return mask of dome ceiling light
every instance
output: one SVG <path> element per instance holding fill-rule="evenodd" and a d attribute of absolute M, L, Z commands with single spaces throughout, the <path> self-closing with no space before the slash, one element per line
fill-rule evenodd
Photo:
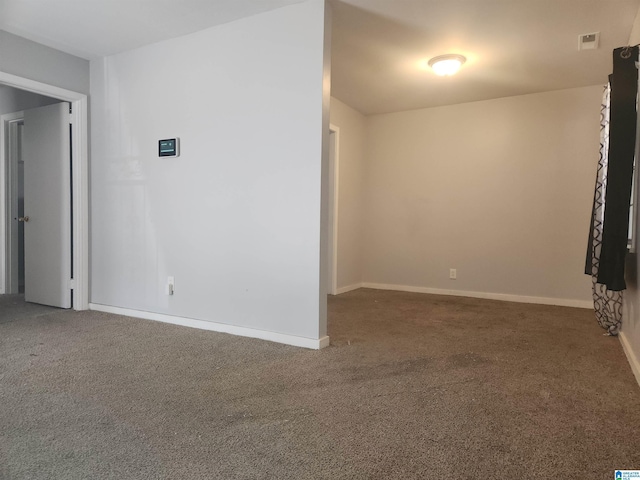
<path fill-rule="evenodd" d="M 457 54 L 449 54 L 445 55 L 440 55 L 429 60 L 428 64 L 438 76 L 449 76 L 453 75 L 459 71 L 462 65 L 466 62 L 466 58 L 464 56 Z"/>

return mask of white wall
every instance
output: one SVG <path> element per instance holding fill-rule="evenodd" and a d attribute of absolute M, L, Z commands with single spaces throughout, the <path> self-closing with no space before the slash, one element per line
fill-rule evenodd
<path fill-rule="evenodd" d="M 327 302 L 329 274 L 329 246 L 328 241 L 330 234 L 329 218 L 330 219 L 329 205 L 330 183 L 329 185 L 330 165 L 330 118 L 331 96 L 331 52 L 332 30 L 332 9 L 331 4 L 322 0 L 324 10 L 322 83 L 321 156 L 320 239 L 319 273 L 320 287 L 318 292 L 319 312 L 319 321 L 317 329 L 320 337 L 324 337 L 324 342 L 321 347 L 328 346 L 327 327 Z"/>
<path fill-rule="evenodd" d="M 0 72 L 4 72 L 84 94 L 89 94 L 89 61 L 51 48 L 1 30 L 0 31 Z"/>
<path fill-rule="evenodd" d="M 637 14 L 633 25 L 631 35 L 630 33 L 629 45 L 635 45 L 640 44 L 640 8 Z"/>
<path fill-rule="evenodd" d="M 313 339 L 324 337 L 320 290 L 321 168 L 322 151 L 323 85 L 324 0 L 311 0 L 114 56 L 91 63 L 92 124 L 92 254 L 91 299 L 92 303 L 207 321 Z M 157 156 L 157 140 L 174 136 L 181 137 L 181 157 L 161 159 Z M 165 283 L 168 275 L 175 276 L 175 296 L 165 296 Z"/>
<path fill-rule="evenodd" d="M 620 337 L 634 372 L 639 383 L 640 383 L 640 286 L 638 280 L 638 271 L 640 271 L 640 257 L 637 253 L 627 255 L 625 273 L 627 285 L 627 289 L 624 294 L 625 302 L 624 301 L 622 332 Z M 629 42 L 630 46 L 640 43 L 640 9 L 632 30 Z M 640 225 L 640 209 L 636 209 L 637 221 L 637 225 Z M 640 196 L 637 196 L 635 205 L 639 205 Z"/>
<path fill-rule="evenodd" d="M 362 249 L 363 243 L 362 226 L 364 214 L 363 198 L 366 166 L 364 153 L 366 138 L 366 119 L 362 114 L 335 98 L 331 98 L 331 124 L 339 127 L 338 166 L 339 171 L 338 190 L 337 281 L 338 292 L 343 291 L 359 286 L 362 281 Z"/>
<path fill-rule="evenodd" d="M 543 298 L 563 304 L 587 305 L 591 297 L 590 279 L 583 272 L 595 171 L 598 159 L 600 86 L 588 87 L 450 106 L 367 117 L 367 167 L 364 276 L 365 283 Z M 457 268 L 458 280 L 449 280 L 449 268 Z"/>

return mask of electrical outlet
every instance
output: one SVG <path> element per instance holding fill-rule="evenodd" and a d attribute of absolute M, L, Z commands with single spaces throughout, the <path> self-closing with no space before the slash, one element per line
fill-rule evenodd
<path fill-rule="evenodd" d="M 169 276 L 167 280 L 166 294 L 169 295 L 174 295 L 175 287 L 175 280 L 173 276 Z"/>
<path fill-rule="evenodd" d="M 450 268 L 450 273 L 449 278 L 454 280 L 457 279 L 457 270 L 452 268 L 451 270 Z"/>

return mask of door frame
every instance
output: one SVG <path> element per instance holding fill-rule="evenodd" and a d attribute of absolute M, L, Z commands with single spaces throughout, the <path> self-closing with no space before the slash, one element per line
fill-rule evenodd
<path fill-rule="evenodd" d="M 329 188 L 328 197 L 329 199 L 328 240 L 329 245 L 328 256 L 330 262 L 328 275 L 330 280 L 329 294 L 333 295 L 337 294 L 338 245 L 338 221 L 339 177 L 339 152 L 340 128 L 334 124 L 330 124 L 329 147 L 330 151 L 329 158 Z"/>
<path fill-rule="evenodd" d="M 0 164 L 6 176 L 3 185 L 6 193 L 3 197 L 6 201 L 2 225 L 5 230 L 6 247 L 2 252 L 7 254 L 2 262 L 4 275 L 4 283 L 2 293 L 18 293 L 19 286 L 17 245 L 18 237 L 18 229 L 10 219 L 16 215 L 18 207 L 17 203 L 18 177 L 18 167 L 16 159 L 17 152 L 15 151 L 18 141 L 16 128 L 24 119 L 24 112 L 14 112 L 0 116 L 0 125 L 2 129 L 0 133 L 0 145 L 4 145 L 2 151 L 3 159 L 0 159 Z"/>
<path fill-rule="evenodd" d="M 89 188 L 88 165 L 88 102 L 87 95 L 21 77 L 0 71 L 0 84 L 69 102 L 73 108 L 70 117 L 72 136 L 71 148 L 73 153 L 71 166 L 73 203 L 72 208 L 73 251 L 73 280 L 70 279 L 70 286 L 73 290 L 73 310 L 87 310 L 89 305 Z M 8 180 L 7 176 L 8 166 L 8 154 L 6 147 L 7 122 L 3 116 L 0 134 L 0 205 L 0 293 L 7 292 L 9 271 L 7 267 L 9 242 L 7 237 L 8 233 Z"/>

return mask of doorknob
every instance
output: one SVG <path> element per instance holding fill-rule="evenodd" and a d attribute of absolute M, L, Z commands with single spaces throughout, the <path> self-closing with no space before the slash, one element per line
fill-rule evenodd
<path fill-rule="evenodd" d="M 29 216 L 24 216 L 26 217 L 19 217 L 18 220 L 20 222 L 28 222 L 29 220 Z"/>

